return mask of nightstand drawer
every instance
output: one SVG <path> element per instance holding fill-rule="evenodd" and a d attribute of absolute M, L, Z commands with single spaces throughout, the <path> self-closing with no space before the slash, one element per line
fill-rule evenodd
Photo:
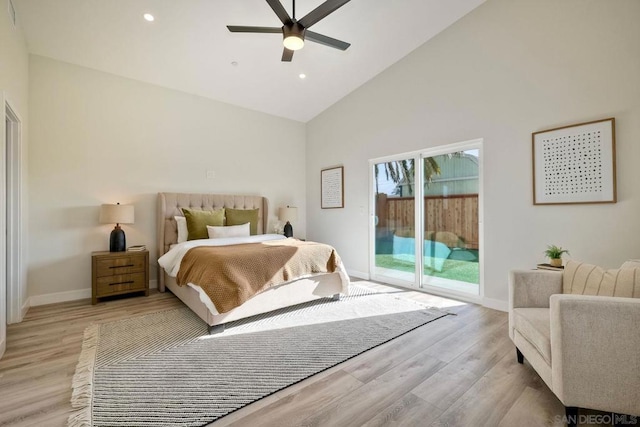
<path fill-rule="evenodd" d="M 115 275 L 133 273 L 145 271 L 145 258 L 141 256 L 123 256 L 121 257 L 113 257 L 101 259 L 98 259 L 96 265 L 96 273 L 97 277 L 111 276 Z"/>
<path fill-rule="evenodd" d="M 102 277 L 97 279 L 97 294 L 101 296 L 105 296 L 112 294 L 128 291 L 143 290 L 147 290 L 147 284 L 145 283 L 146 275 L 144 271 L 140 273 L 124 274 Z"/>
<path fill-rule="evenodd" d="M 131 293 L 144 292 L 147 297 L 149 293 L 149 251 L 115 252 L 98 251 L 92 253 L 92 304 L 96 304 L 100 298 L 126 294 Z"/>

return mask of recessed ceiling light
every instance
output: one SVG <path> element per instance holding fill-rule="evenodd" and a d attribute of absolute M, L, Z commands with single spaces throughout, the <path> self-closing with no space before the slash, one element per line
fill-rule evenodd
<path fill-rule="evenodd" d="M 299 76 L 300 79 L 304 79 L 306 78 L 306 74 L 302 73 L 300 73 Z"/>
<path fill-rule="evenodd" d="M 145 20 L 149 22 L 153 22 L 155 19 L 153 15 L 149 13 L 145 13 L 143 16 Z"/>

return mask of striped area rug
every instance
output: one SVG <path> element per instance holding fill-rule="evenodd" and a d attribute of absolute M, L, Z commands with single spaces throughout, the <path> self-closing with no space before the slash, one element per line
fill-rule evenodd
<path fill-rule="evenodd" d="M 240 408 L 353 357 L 447 314 L 415 302 L 352 285 L 350 295 L 339 301 L 319 300 L 228 324 L 225 332 L 210 337 L 207 333 L 207 325 L 186 307 L 114 322 L 91 325 L 85 332 L 83 348 L 73 381 L 72 406 L 77 410 L 69 417 L 69 426 L 203 426 Z"/>

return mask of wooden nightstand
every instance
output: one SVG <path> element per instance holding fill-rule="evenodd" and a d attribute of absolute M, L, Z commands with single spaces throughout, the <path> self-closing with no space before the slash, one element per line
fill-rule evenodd
<path fill-rule="evenodd" d="M 104 297 L 139 292 L 144 292 L 147 297 L 149 293 L 149 251 L 132 252 L 114 252 L 102 251 L 92 253 L 92 304 L 96 304 L 98 299 Z"/>

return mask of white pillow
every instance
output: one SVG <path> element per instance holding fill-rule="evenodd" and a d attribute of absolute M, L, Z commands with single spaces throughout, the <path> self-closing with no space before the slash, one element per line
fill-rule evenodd
<path fill-rule="evenodd" d="M 210 239 L 220 238 L 235 237 L 246 237 L 250 236 L 250 222 L 241 225 L 227 226 L 207 226 L 208 235 Z"/>
<path fill-rule="evenodd" d="M 177 243 L 179 243 L 186 242 L 188 237 L 188 231 L 186 219 L 184 216 L 174 216 L 175 221 L 176 219 L 177 226 L 178 238 Z"/>

